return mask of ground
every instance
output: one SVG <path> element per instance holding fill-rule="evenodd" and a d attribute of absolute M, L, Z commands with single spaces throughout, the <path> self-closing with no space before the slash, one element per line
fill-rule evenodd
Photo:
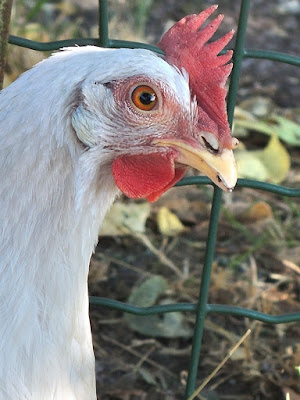
<path fill-rule="evenodd" d="M 299 234 L 295 225 L 299 226 L 299 211 L 290 209 L 291 204 L 276 196 L 247 189 L 239 189 L 225 202 L 220 224 L 209 298 L 210 303 L 237 305 L 273 314 L 300 311 L 299 296 Z M 212 194 L 210 189 L 175 188 L 153 207 L 152 217 L 148 221 L 146 237 L 186 274 L 180 278 L 144 245 L 132 236 L 117 238 L 102 238 L 92 261 L 91 294 L 126 301 L 134 289 L 151 274 L 163 276 L 167 279 L 168 289 L 158 300 L 165 302 L 197 302 L 208 225 L 209 209 Z M 300 332 L 299 323 L 274 326 L 237 317 L 210 314 L 207 320 L 199 372 L 199 384 L 217 365 L 248 328 L 252 329 L 251 339 L 223 368 L 209 386 L 207 393 L 215 399 L 284 399 L 284 390 L 294 390 L 299 394 L 299 378 L 295 368 L 300 360 L 298 339 Z M 95 344 L 99 382 L 104 399 L 181 399 L 183 395 L 183 383 L 188 366 L 191 344 L 191 337 L 160 338 L 151 338 L 151 330 L 147 336 L 130 331 L 123 313 L 91 307 L 91 315 Z M 173 210 L 186 225 L 187 231 L 173 238 L 164 238 L 157 232 L 155 214 L 162 205 Z M 257 220 L 244 210 L 259 202 L 270 206 L 272 210 L 268 218 L 257 216 Z M 188 327 L 193 327 L 194 315 L 186 313 L 183 320 Z"/>
<path fill-rule="evenodd" d="M 224 195 L 208 303 L 236 305 L 276 315 L 300 310 L 300 218 L 299 199 L 285 198 L 262 191 L 238 188 L 231 194 Z M 203 264 L 213 189 L 207 186 L 195 187 L 190 186 L 171 190 L 152 206 L 144 234 L 106 237 L 102 236 L 91 263 L 91 271 L 89 283 L 91 295 L 126 301 L 141 283 L 153 276 L 164 277 L 167 287 L 159 294 L 156 304 L 163 303 L 197 302 Z M 210 314 L 207 318 L 199 367 L 198 384 L 202 382 L 222 360 L 249 327 L 252 331 L 251 335 L 201 393 L 199 398 L 241 400 L 300 400 L 299 374 L 296 368 L 300 365 L 300 322 L 274 326 L 238 317 Z M 194 313 L 183 313 L 179 324 L 181 331 L 171 330 L 171 337 L 151 336 L 154 329 L 147 335 L 133 330 L 146 324 L 143 320 L 131 324 L 122 312 L 91 306 L 91 320 L 96 358 L 97 378 L 102 400 L 178 400 L 183 398 L 192 340 L 190 335 L 194 322 Z M 300 123 L 300 68 L 263 60 L 245 59 L 243 67 L 237 103 L 251 113 L 257 112 L 258 99 L 264 98 L 267 109 L 264 113 L 275 113 L 286 116 L 296 122 Z M 110 1 L 110 31 L 114 38 L 144 41 L 156 43 L 167 26 L 189 13 L 197 13 L 214 1 L 167 0 L 163 2 L 156 0 L 134 1 Z M 300 7 L 298 1 L 272 1 L 252 0 L 246 42 L 247 47 L 281 51 L 296 55 L 300 55 Z M 51 4 L 46 2 L 44 8 L 31 16 L 31 24 L 42 18 L 43 26 L 54 26 L 56 32 L 44 30 L 38 25 L 38 38 L 45 40 L 61 37 L 97 35 L 95 1 L 89 0 L 83 5 L 78 1 Z M 164 206 L 174 212 L 187 229 L 171 238 L 160 234 L 157 222 L 157 212 Z M 30 52 L 29 58 L 12 47 L 7 78 L 9 83 L 20 71 L 20 64 L 27 68 L 41 57 Z M 288 174 L 282 185 L 300 188 L 300 147 L 285 145 L 293 161 Z M 226 15 L 221 31 L 226 31 L 237 26 L 240 1 L 220 0 L 220 11 Z M 266 144 L 267 136 L 253 132 L 241 141 L 248 147 L 260 150 Z M 28 34 L 29 22 L 17 14 L 15 28 L 23 23 Z M 34 34 L 31 26 L 29 36 L 34 39 Z M 174 272 L 174 265 L 180 270 L 181 274 Z M 167 324 L 161 316 L 161 325 Z M 28 1 L 27 12 L 32 7 Z M 74 19 L 79 22 L 74 29 Z"/>

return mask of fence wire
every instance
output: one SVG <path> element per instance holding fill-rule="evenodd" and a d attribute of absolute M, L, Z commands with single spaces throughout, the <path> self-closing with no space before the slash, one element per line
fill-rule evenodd
<path fill-rule="evenodd" d="M 276 316 L 240 307 L 217 304 L 207 304 L 212 266 L 214 257 L 219 218 L 222 200 L 222 191 L 217 187 L 206 177 L 191 177 L 180 180 L 176 186 L 193 185 L 213 185 L 213 197 L 203 270 L 201 276 L 201 282 L 198 300 L 198 304 L 182 303 L 144 307 L 138 307 L 110 299 L 98 297 L 90 297 L 90 303 L 97 306 L 103 306 L 128 313 L 144 316 L 178 311 L 182 311 L 195 313 L 196 317 L 185 396 L 185 400 L 191 396 L 195 389 L 203 332 L 205 325 L 205 320 L 208 313 L 227 314 L 245 317 L 267 323 L 278 324 L 300 321 L 300 313 L 289 313 Z M 300 57 L 293 56 L 283 53 L 272 51 L 249 49 L 245 49 L 245 42 L 247 23 L 251 0 L 241 0 L 240 14 L 236 36 L 236 43 L 233 58 L 233 68 L 228 95 L 228 117 L 230 125 L 232 126 L 235 105 L 236 101 L 242 62 L 246 58 L 266 59 L 289 64 L 300 67 Z M 119 40 L 113 40 L 109 38 L 108 21 L 108 0 L 99 0 L 99 37 L 95 38 L 61 40 L 44 43 L 38 42 L 15 36 L 10 36 L 8 43 L 39 51 L 50 51 L 57 50 L 63 47 L 77 45 L 81 46 L 90 45 L 115 48 L 121 47 L 130 48 L 145 48 L 160 53 L 162 52 L 157 47 L 142 43 Z M 300 189 L 295 189 L 254 180 L 244 179 L 238 179 L 237 187 L 244 187 L 271 192 L 278 195 L 290 197 L 300 197 Z"/>

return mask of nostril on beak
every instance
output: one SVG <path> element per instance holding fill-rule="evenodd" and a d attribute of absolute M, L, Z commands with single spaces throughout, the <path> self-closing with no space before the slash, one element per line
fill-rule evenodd
<path fill-rule="evenodd" d="M 214 154 L 217 154 L 219 151 L 219 143 L 217 138 L 216 137 L 216 136 L 209 132 L 201 131 L 201 133 L 199 136 L 200 141 L 205 148 L 209 151 Z"/>

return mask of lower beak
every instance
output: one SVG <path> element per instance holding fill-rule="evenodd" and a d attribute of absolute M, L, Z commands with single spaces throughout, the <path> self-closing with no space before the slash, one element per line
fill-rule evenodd
<path fill-rule="evenodd" d="M 236 164 L 232 150 L 227 149 L 223 149 L 222 153 L 218 154 L 214 154 L 202 148 L 197 147 L 183 141 L 172 139 L 160 139 L 152 143 L 159 146 L 170 147 L 175 149 L 179 152 L 179 156 L 176 159 L 176 161 L 196 169 L 207 176 L 218 186 L 225 191 L 229 192 L 233 190 L 237 181 L 237 169 Z"/>

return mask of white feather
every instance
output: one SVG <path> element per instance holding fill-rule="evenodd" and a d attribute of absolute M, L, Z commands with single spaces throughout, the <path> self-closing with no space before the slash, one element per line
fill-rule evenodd
<path fill-rule="evenodd" d="M 0 400 L 96 400 L 93 348 L 88 313 L 87 277 L 90 258 L 96 243 L 100 225 L 106 213 L 119 192 L 112 177 L 110 166 L 115 151 L 121 151 L 118 147 L 119 135 L 130 136 L 130 129 L 126 130 L 119 120 L 112 118 L 113 100 L 107 89 L 98 84 L 141 74 L 146 74 L 156 80 L 167 81 L 170 89 L 188 111 L 191 106 L 187 78 L 161 58 L 146 50 L 102 50 L 93 47 L 65 49 L 51 57 L 24 74 L 15 82 L 0 93 L 0 350 Z M 136 142 L 141 140 L 137 131 Z"/>

